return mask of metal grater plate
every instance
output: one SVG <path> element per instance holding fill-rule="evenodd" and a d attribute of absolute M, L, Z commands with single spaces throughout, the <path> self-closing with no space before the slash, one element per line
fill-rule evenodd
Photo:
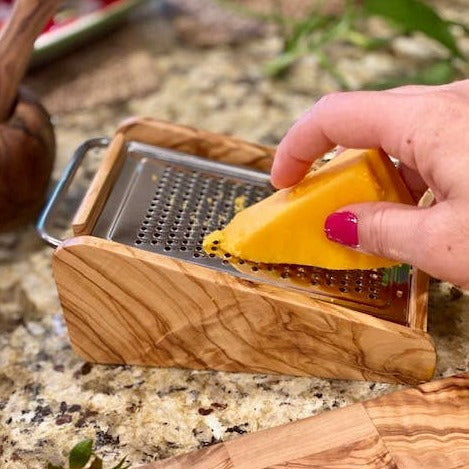
<path fill-rule="evenodd" d="M 302 292 L 317 298 L 345 305 L 357 310 L 401 324 L 407 324 L 407 310 L 411 272 L 407 266 L 369 271 L 351 270 L 337 271 L 304 266 L 257 264 L 234 258 L 220 259 L 213 254 L 207 255 L 202 248 L 202 242 L 205 235 L 216 229 L 222 229 L 235 214 L 241 205 L 248 206 L 270 195 L 273 191 L 268 174 L 248 168 L 235 166 L 148 145 L 132 142 L 127 146 L 124 164 L 92 233 L 96 236 L 225 272 L 253 281 L 266 283 Z"/>

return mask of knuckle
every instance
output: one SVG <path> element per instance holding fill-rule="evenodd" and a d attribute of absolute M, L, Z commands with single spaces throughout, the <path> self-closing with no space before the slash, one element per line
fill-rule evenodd
<path fill-rule="evenodd" d="M 338 99 L 339 99 L 346 94 L 343 92 L 332 92 L 324 95 L 319 98 L 319 99 L 312 108 L 311 111 L 320 112 L 324 107 L 325 106 Z"/>
<path fill-rule="evenodd" d="M 458 128 L 457 123 L 466 121 L 469 110 L 469 100 L 463 97 L 457 89 L 450 88 L 420 95 L 416 97 L 412 118 L 410 119 L 411 125 L 403 134 L 399 149 L 401 154 L 408 155 L 411 162 L 419 160 L 416 164 L 420 170 L 425 172 L 433 163 L 432 158 L 419 158 L 419 156 L 435 154 L 455 139 L 451 137 L 454 128 Z M 451 121 L 452 125 L 448 125 Z"/>
<path fill-rule="evenodd" d="M 381 209 L 377 209 L 371 213 L 365 226 L 365 231 L 362 233 L 365 243 L 364 249 L 374 254 L 386 257 L 392 257 L 393 249 L 390 245 L 389 241 L 389 237 L 387 233 L 385 220 L 386 216 L 385 210 Z"/>
<path fill-rule="evenodd" d="M 375 248 L 377 252 L 386 257 L 393 257 L 393 249 L 389 241 L 389 237 L 387 233 L 385 222 L 385 210 L 378 210 L 373 216 L 373 224 L 375 228 L 376 232 L 375 236 L 376 244 Z"/>

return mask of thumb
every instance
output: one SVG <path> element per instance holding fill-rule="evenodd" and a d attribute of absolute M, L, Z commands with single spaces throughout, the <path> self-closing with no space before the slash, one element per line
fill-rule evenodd
<path fill-rule="evenodd" d="M 425 233 L 424 226 L 428 226 L 428 217 L 432 216 L 431 208 L 422 208 L 400 204 L 384 202 L 372 202 L 349 205 L 328 216 L 324 227 L 327 237 L 331 240 L 367 253 L 394 260 L 415 265 L 422 265 L 422 259 L 425 249 L 421 249 L 425 242 Z"/>

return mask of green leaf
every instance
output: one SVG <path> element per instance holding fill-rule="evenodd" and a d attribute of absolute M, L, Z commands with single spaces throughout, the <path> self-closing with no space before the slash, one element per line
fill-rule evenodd
<path fill-rule="evenodd" d="M 284 50 L 287 51 L 292 51 L 296 49 L 300 43 L 302 41 L 309 37 L 314 33 L 328 27 L 331 23 L 336 21 L 336 17 L 329 15 L 319 15 L 316 11 L 312 11 L 305 20 L 296 23 L 290 36 L 286 42 Z"/>
<path fill-rule="evenodd" d="M 465 35 L 469 35 L 469 26 L 463 23 L 462 23 L 455 21 L 449 20 L 448 23 L 453 26 L 455 26 L 459 28 L 463 31 Z"/>
<path fill-rule="evenodd" d="M 463 57 L 450 28 L 451 24 L 440 17 L 436 11 L 428 5 L 419 0 L 365 0 L 365 10 L 368 14 L 382 17 L 409 32 L 418 31 L 437 41 L 447 48 L 453 55 Z"/>
<path fill-rule="evenodd" d="M 90 469 L 103 469 L 103 463 L 102 459 L 97 456 L 95 456 L 95 458 L 91 464 L 89 468 Z"/>
<path fill-rule="evenodd" d="M 110 469 L 126 469 L 130 468 L 130 465 L 123 466 L 126 461 L 126 457 L 124 456 L 117 465 Z"/>
<path fill-rule="evenodd" d="M 391 78 L 388 80 L 381 82 L 367 84 L 364 88 L 369 89 L 380 90 L 392 88 L 404 85 L 414 84 L 433 85 L 438 85 L 448 83 L 455 79 L 455 71 L 451 61 L 439 61 L 432 64 L 418 73 L 410 76 Z"/>
<path fill-rule="evenodd" d="M 80 469 L 84 467 L 88 462 L 92 454 L 92 450 L 93 440 L 90 439 L 86 439 L 81 441 L 73 447 L 69 455 L 69 465 L 70 469 Z"/>
<path fill-rule="evenodd" d="M 64 469 L 63 466 L 59 465 L 55 465 L 49 462 L 47 466 L 47 469 Z"/>
<path fill-rule="evenodd" d="M 386 38 L 373 38 L 366 35 L 358 31 L 354 30 L 349 30 L 345 35 L 344 33 L 344 38 L 353 45 L 362 48 L 366 50 L 376 50 L 382 48 L 386 46 L 390 43 L 390 40 Z"/>
<path fill-rule="evenodd" d="M 281 75 L 295 63 L 302 55 L 306 55 L 307 52 L 305 51 L 301 53 L 297 51 L 295 52 L 285 52 L 280 54 L 276 57 L 265 64 L 264 70 L 267 75 L 271 77 L 277 77 Z"/>
<path fill-rule="evenodd" d="M 438 61 L 424 69 L 419 73 L 413 76 L 414 82 L 429 85 L 438 85 L 447 83 L 453 81 L 455 77 L 455 71 L 453 65 L 450 61 Z"/>

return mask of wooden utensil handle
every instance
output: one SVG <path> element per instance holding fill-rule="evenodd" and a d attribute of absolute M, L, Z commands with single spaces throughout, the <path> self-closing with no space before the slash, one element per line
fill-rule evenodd
<path fill-rule="evenodd" d="M 60 0 L 16 0 L 9 19 L 2 29 L 0 35 L 0 122 L 5 120 L 10 114 L 17 92 L 18 86 L 27 68 L 36 37 L 40 34 L 49 19 L 53 14 Z"/>

